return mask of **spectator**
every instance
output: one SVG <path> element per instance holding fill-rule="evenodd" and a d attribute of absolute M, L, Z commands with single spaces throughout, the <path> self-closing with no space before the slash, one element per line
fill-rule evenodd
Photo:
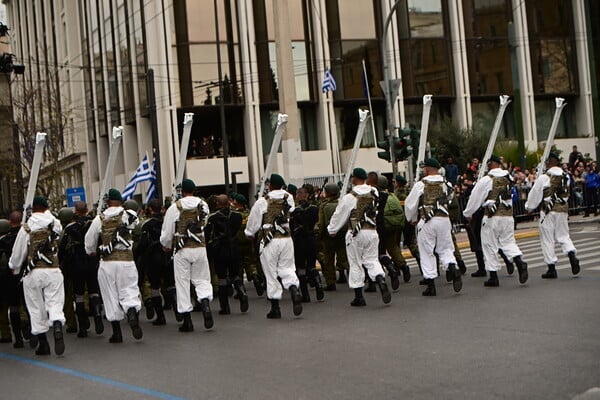
<path fill-rule="evenodd" d="M 200 154 L 200 150 L 197 143 L 196 139 L 192 139 L 191 143 L 189 147 L 187 157 L 189 158 L 198 157 Z"/>
<path fill-rule="evenodd" d="M 200 155 L 204 157 L 212 158 L 214 155 L 214 149 L 212 141 L 212 137 L 205 136 L 203 137 L 202 138 L 202 142 L 200 146 Z"/>
<path fill-rule="evenodd" d="M 592 162 L 590 166 L 589 170 L 585 176 L 585 198 L 587 207 L 584 216 L 585 217 L 589 216 L 589 214 L 593 212 L 596 217 L 598 214 L 598 208 L 599 202 L 598 195 L 598 191 L 600 187 L 600 177 L 598 173 L 598 169 L 596 163 Z"/>
<path fill-rule="evenodd" d="M 471 164 L 468 165 L 469 170 L 475 175 L 473 176 L 477 176 L 479 170 L 480 164 L 479 166 L 479 161 L 477 158 L 473 158 Z"/>
<path fill-rule="evenodd" d="M 572 146 L 572 151 L 569 155 L 569 165 L 572 169 L 576 165 L 578 161 L 582 161 L 583 163 L 584 159 L 582 153 L 578 151 L 578 149 L 576 145 Z"/>
<path fill-rule="evenodd" d="M 452 157 L 448 157 L 447 160 L 447 164 L 444 166 L 445 170 L 445 174 L 447 181 L 449 181 L 453 186 L 456 185 L 459 172 L 457 165 L 454 164 Z"/>
<path fill-rule="evenodd" d="M 577 211 L 579 213 L 584 203 L 585 181 L 583 174 L 585 170 L 585 166 L 583 162 L 579 161 L 574 169 L 572 174 L 573 178 L 573 194 L 574 204 L 573 204 Z"/>

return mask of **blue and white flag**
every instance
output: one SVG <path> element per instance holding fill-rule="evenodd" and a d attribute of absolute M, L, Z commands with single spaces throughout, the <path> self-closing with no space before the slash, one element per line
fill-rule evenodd
<path fill-rule="evenodd" d="M 325 72 L 325 73 L 322 86 L 322 92 L 325 93 L 330 91 L 332 92 L 336 90 L 337 88 L 335 80 L 332 74 L 331 73 L 329 68 L 327 68 Z"/>
<path fill-rule="evenodd" d="M 135 192 L 138 183 L 144 182 L 152 179 L 152 175 L 150 166 L 147 154 L 146 154 L 125 188 L 122 194 L 123 200 L 128 200 L 132 198 Z"/>
<path fill-rule="evenodd" d="M 146 203 L 150 201 L 152 199 L 157 196 L 156 179 L 156 158 L 154 157 L 152 165 L 151 174 L 150 184 L 147 190 L 146 195 Z"/>

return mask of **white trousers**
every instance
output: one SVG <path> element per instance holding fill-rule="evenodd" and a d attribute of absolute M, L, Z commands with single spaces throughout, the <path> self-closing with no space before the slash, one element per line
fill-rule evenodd
<path fill-rule="evenodd" d="M 420 220 L 417 226 L 417 240 L 424 279 L 433 279 L 438 278 L 436 253 L 439 259 L 444 271 L 448 269 L 449 264 L 456 264 L 456 260 L 454 256 L 454 246 L 451 234 L 451 223 L 449 218 L 443 217 L 433 217 L 428 221 Z"/>
<path fill-rule="evenodd" d="M 485 265 L 486 271 L 499 271 L 501 268 L 498 251 L 500 248 L 508 259 L 513 261 L 514 257 L 523 255 L 516 243 L 514 232 L 514 220 L 512 216 L 494 216 L 490 218 L 486 216 L 482 220 L 481 236 L 482 248 L 484 255 Z"/>
<path fill-rule="evenodd" d="M 267 298 L 273 300 L 281 300 L 284 288 L 288 290 L 291 285 L 299 287 L 299 281 L 295 269 L 293 240 L 289 237 L 283 238 L 276 238 L 272 240 L 264 247 L 261 245 L 260 259 L 267 285 Z M 281 285 L 277 279 L 278 275 L 281 279 Z"/>
<path fill-rule="evenodd" d="M 98 281 L 104 305 L 105 312 L 107 320 L 111 322 L 115 321 L 119 321 L 123 319 L 127 310 L 132 307 L 139 311 L 141 308 L 140 293 L 138 285 L 138 273 L 134 261 L 105 261 L 101 260 L 99 265 L 98 276 Z"/>
<path fill-rule="evenodd" d="M 190 286 L 190 282 L 194 287 L 198 301 L 206 298 L 211 302 L 213 298 L 213 289 L 211 283 L 211 276 L 205 247 L 199 247 L 195 248 L 184 248 L 178 251 L 174 257 L 174 275 L 175 281 L 178 312 L 183 313 L 193 311 L 193 306 L 191 301 Z"/>
<path fill-rule="evenodd" d="M 25 300 L 31 323 L 31 334 L 35 335 L 47 332 L 55 320 L 65 324 L 65 319 L 63 311 L 64 305 L 64 281 L 63 276 L 59 268 L 35 268 L 23 278 L 23 287 Z"/>
<path fill-rule="evenodd" d="M 373 280 L 379 275 L 384 275 L 383 269 L 378 259 L 378 254 L 379 238 L 376 230 L 366 229 L 358 231 L 357 235 L 353 237 L 350 231 L 345 235 L 346 247 L 349 264 L 349 275 L 348 282 L 351 289 L 364 287 L 365 274 L 363 267 L 367 270 L 369 277 Z"/>
<path fill-rule="evenodd" d="M 550 212 L 548 215 L 542 212 L 540 218 L 540 222 L 539 226 L 540 230 L 540 241 L 545 263 L 550 264 L 556 264 L 558 259 L 555 253 L 555 242 L 560 244 L 563 252 L 565 255 L 572 251 L 576 253 L 576 249 L 570 239 L 568 223 L 568 217 L 567 213 L 557 212 Z"/>

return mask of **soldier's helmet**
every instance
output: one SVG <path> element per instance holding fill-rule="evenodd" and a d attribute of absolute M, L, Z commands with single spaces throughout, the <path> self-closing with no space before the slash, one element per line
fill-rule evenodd
<path fill-rule="evenodd" d="M 9 232 L 10 226 L 9 221 L 5 219 L 0 219 L 0 235 L 3 235 Z"/>
<path fill-rule="evenodd" d="M 124 209 L 128 210 L 132 210 L 136 212 L 140 209 L 139 205 L 135 200 L 131 199 L 126 201 L 123 204 Z"/>
<path fill-rule="evenodd" d="M 326 193 L 331 196 L 335 196 L 339 195 L 340 191 L 340 187 L 335 183 L 327 183 L 324 188 Z"/>
<path fill-rule="evenodd" d="M 58 212 L 58 218 L 63 224 L 67 224 L 72 221 L 74 216 L 74 212 L 72 208 L 66 207 L 62 207 Z"/>

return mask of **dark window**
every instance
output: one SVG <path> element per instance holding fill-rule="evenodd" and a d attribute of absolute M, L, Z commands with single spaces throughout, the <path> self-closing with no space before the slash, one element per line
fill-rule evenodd
<path fill-rule="evenodd" d="M 88 136 L 88 140 L 92 142 L 96 140 L 96 130 L 95 117 L 94 100 L 92 84 L 92 73 L 89 49 L 90 49 L 89 37 L 88 28 L 89 30 L 88 15 L 88 6 L 87 2 L 81 2 L 79 10 L 80 12 L 80 24 L 82 56 L 82 69 L 85 97 L 87 130 Z"/>

